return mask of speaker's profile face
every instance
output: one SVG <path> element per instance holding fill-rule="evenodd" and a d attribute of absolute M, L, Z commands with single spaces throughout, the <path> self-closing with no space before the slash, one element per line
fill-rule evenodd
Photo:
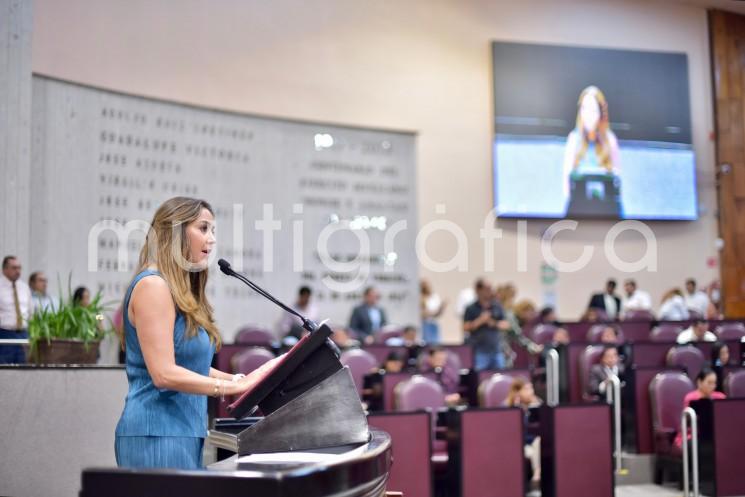
<path fill-rule="evenodd" d="M 189 253 L 189 262 L 200 268 L 206 268 L 210 254 L 214 248 L 216 243 L 214 217 L 210 211 L 203 208 L 198 218 L 187 225 L 186 231 L 186 235 L 188 239 Z"/>

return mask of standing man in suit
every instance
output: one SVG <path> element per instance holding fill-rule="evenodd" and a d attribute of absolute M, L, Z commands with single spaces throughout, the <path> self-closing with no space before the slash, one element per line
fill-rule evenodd
<path fill-rule="evenodd" d="M 3 258 L 2 265 L 2 274 L 0 274 L 0 339 L 19 339 L 28 338 L 27 325 L 31 314 L 32 298 L 30 287 L 21 279 L 21 264 L 17 258 L 9 255 Z M 21 364 L 26 362 L 24 350 L 20 345 L 0 345 L 0 364 L 10 363 Z"/>
<path fill-rule="evenodd" d="M 617 376 L 622 382 L 624 374 L 624 366 L 619 360 L 618 350 L 614 344 L 606 344 L 599 359 L 599 363 L 592 366 L 590 370 L 590 375 L 588 384 L 590 395 L 605 395 L 608 385 L 607 381 L 610 376 Z"/>
<path fill-rule="evenodd" d="M 358 339 L 366 344 L 371 344 L 374 340 L 374 334 L 386 325 L 387 321 L 385 312 L 378 304 L 380 297 L 379 292 L 373 287 L 367 287 L 364 292 L 363 297 L 363 303 L 354 308 L 350 318 L 349 328 L 356 332 Z"/>
<path fill-rule="evenodd" d="M 588 305 L 588 308 L 600 309 L 604 311 L 609 319 L 613 320 L 617 319 L 621 306 L 620 298 L 616 296 L 615 291 L 617 284 L 614 279 L 609 279 L 606 283 L 605 292 L 593 294 Z"/>

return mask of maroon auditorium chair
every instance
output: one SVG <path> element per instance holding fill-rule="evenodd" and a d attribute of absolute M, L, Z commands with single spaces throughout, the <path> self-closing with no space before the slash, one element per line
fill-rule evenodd
<path fill-rule="evenodd" d="M 358 392 L 361 398 L 363 389 L 364 377 L 375 369 L 378 364 L 376 358 L 370 353 L 360 349 L 351 349 L 342 353 L 340 357 L 340 361 L 343 365 L 348 366 Z"/>
<path fill-rule="evenodd" d="M 441 472 L 447 469 L 447 442 L 434 438 L 437 431 L 437 411 L 446 406 L 445 399 L 445 394 L 440 384 L 433 379 L 419 375 L 415 375 L 410 379 L 398 384 L 395 389 L 395 407 L 397 411 L 407 411 L 426 410 L 432 413 L 433 452 L 432 459 L 436 471 Z"/>
<path fill-rule="evenodd" d="M 674 446 L 674 438 L 679 428 L 685 395 L 694 389 L 693 383 L 687 375 L 681 372 L 665 372 L 657 374 L 650 384 L 649 389 L 652 413 L 652 419 L 655 451 L 657 455 L 654 480 L 658 484 L 663 483 L 666 471 L 680 471 L 680 449 Z"/>
<path fill-rule="evenodd" d="M 693 381 L 707 362 L 701 350 L 692 345 L 685 345 L 671 348 L 667 356 L 667 362 L 668 366 L 685 368 L 689 378 Z"/>
<path fill-rule="evenodd" d="M 385 344 L 388 339 L 401 337 L 403 333 L 403 327 L 396 325 L 387 325 L 374 335 L 374 339 L 375 343 L 380 344 Z"/>
<path fill-rule="evenodd" d="M 728 374 L 724 381 L 724 391 L 727 396 L 733 398 L 745 398 L 745 369 L 740 369 L 742 370 L 733 371 Z"/>
<path fill-rule="evenodd" d="M 274 358 L 275 356 L 272 352 L 262 347 L 251 347 L 233 356 L 232 361 L 234 373 L 240 373 L 247 374 L 255 370 L 265 363 Z"/>
<path fill-rule="evenodd" d="M 600 343 L 601 336 L 605 328 L 609 326 L 608 324 L 595 324 L 588 330 L 587 337 L 587 342 L 592 343 Z M 622 328 L 617 326 L 615 328 L 617 332 L 617 343 L 620 344 L 625 343 L 625 339 Z"/>
<path fill-rule="evenodd" d="M 405 497 L 432 497 L 434 488 L 432 473 L 432 467 L 430 463 L 432 449 L 430 413 L 419 411 L 417 412 L 392 412 L 369 414 L 368 419 L 369 427 L 381 429 L 390 435 L 392 442 L 392 457 L 395 462 L 392 466 L 388 481 L 386 486 L 389 491 L 401 491 Z"/>
<path fill-rule="evenodd" d="M 249 326 L 240 329 L 236 335 L 233 343 L 240 344 L 271 346 L 277 340 L 273 333 L 267 330 L 255 327 Z"/>
<path fill-rule="evenodd" d="M 532 330 L 532 337 L 533 341 L 540 345 L 544 345 L 550 343 L 557 328 L 556 326 L 549 324 L 539 324 Z"/>
<path fill-rule="evenodd" d="M 484 408 L 503 407 L 508 396 L 510 388 L 515 378 L 514 376 L 510 376 L 503 374 L 497 373 L 482 382 L 478 389 L 478 396 L 479 406 Z M 528 382 L 528 378 L 523 378 Z"/>
<path fill-rule="evenodd" d="M 668 342 L 672 343 L 676 342 L 678 336 L 682 329 L 680 326 L 671 324 L 661 324 L 655 328 L 651 331 L 650 340 L 654 342 Z"/>
<path fill-rule="evenodd" d="M 745 335 L 745 325 L 740 322 L 736 322 L 732 323 L 725 323 L 721 325 L 716 328 L 715 332 L 719 339 L 723 341 L 730 340 L 741 340 Z"/>
<path fill-rule="evenodd" d="M 649 311 L 645 310 L 631 310 L 633 311 L 628 311 L 625 315 L 623 319 L 625 321 L 653 321 L 655 318 L 653 314 Z"/>
<path fill-rule="evenodd" d="M 593 365 L 598 362 L 604 348 L 602 345 L 590 345 L 583 350 L 579 358 L 579 362 L 580 386 L 583 400 L 588 401 L 593 401 L 598 400 L 596 396 L 588 392 L 590 371 Z"/>

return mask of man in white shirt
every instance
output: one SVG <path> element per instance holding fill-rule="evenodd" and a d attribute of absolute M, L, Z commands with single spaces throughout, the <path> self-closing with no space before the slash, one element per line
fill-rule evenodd
<path fill-rule="evenodd" d="M 677 338 L 677 344 L 684 344 L 694 342 L 717 342 L 717 337 L 715 334 L 708 330 L 708 322 L 703 319 L 693 319 L 691 326 L 680 333 Z"/>
<path fill-rule="evenodd" d="M 40 271 L 36 271 L 31 274 L 29 278 L 29 284 L 32 294 L 32 304 L 31 315 L 39 311 L 53 311 L 55 306 L 53 300 L 47 293 L 48 280 L 45 274 Z"/>
<path fill-rule="evenodd" d="M 638 289 L 635 280 L 629 279 L 624 282 L 624 289 L 626 293 L 622 306 L 623 313 L 626 314 L 632 311 L 637 311 L 641 310 L 646 311 L 651 311 L 652 307 L 652 303 L 651 296 L 646 292 Z"/>
<path fill-rule="evenodd" d="M 319 313 L 317 307 L 311 302 L 312 292 L 311 287 L 303 286 L 299 289 L 297 299 L 293 308 L 299 313 L 308 319 L 317 323 L 319 318 Z M 283 339 L 288 335 L 293 336 L 299 340 L 305 333 L 301 320 L 288 312 L 283 312 L 277 327 L 279 339 Z"/>
<path fill-rule="evenodd" d="M 32 301 L 30 287 L 20 279 L 21 273 L 21 264 L 15 256 L 5 256 L 2 262 L 2 275 L 0 275 L 0 339 L 13 339 L 28 338 L 27 326 L 30 315 Z M 14 363 L 18 364 L 25 363 L 25 355 L 20 345 L 5 345 L 0 342 L 0 364 Z"/>
<path fill-rule="evenodd" d="M 709 305 L 709 298 L 703 291 L 697 290 L 697 284 L 694 278 L 687 279 L 685 284 L 686 290 L 684 297 L 685 303 L 689 311 L 693 311 L 702 317 L 706 318 Z"/>

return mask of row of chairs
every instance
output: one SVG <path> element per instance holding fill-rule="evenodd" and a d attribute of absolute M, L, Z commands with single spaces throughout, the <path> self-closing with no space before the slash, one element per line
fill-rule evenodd
<path fill-rule="evenodd" d="M 655 342 L 675 342 L 679 334 L 683 331 L 683 327 L 678 324 L 664 323 L 653 328 L 649 334 L 649 340 Z M 733 322 L 720 325 L 715 328 L 714 332 L 720 340 L 724 341 L 729 340 L 739 340 L 745 337 L 745 324 L 738 322 Z M 550 343 L 558 326 L 551 324 L 540 324 L 533 328 L 530 334 L 531 338 L 537 343 L 543 345 Z M 607 328 L 608 324 L 594 324 L 589 329 L 585 340 L 589 343 L 599 343 L 603 331 Z M 627 341 L 623 331 L 623 324 L 616 326 L 617 333 L 617 341 L 622 342 Z"/>

